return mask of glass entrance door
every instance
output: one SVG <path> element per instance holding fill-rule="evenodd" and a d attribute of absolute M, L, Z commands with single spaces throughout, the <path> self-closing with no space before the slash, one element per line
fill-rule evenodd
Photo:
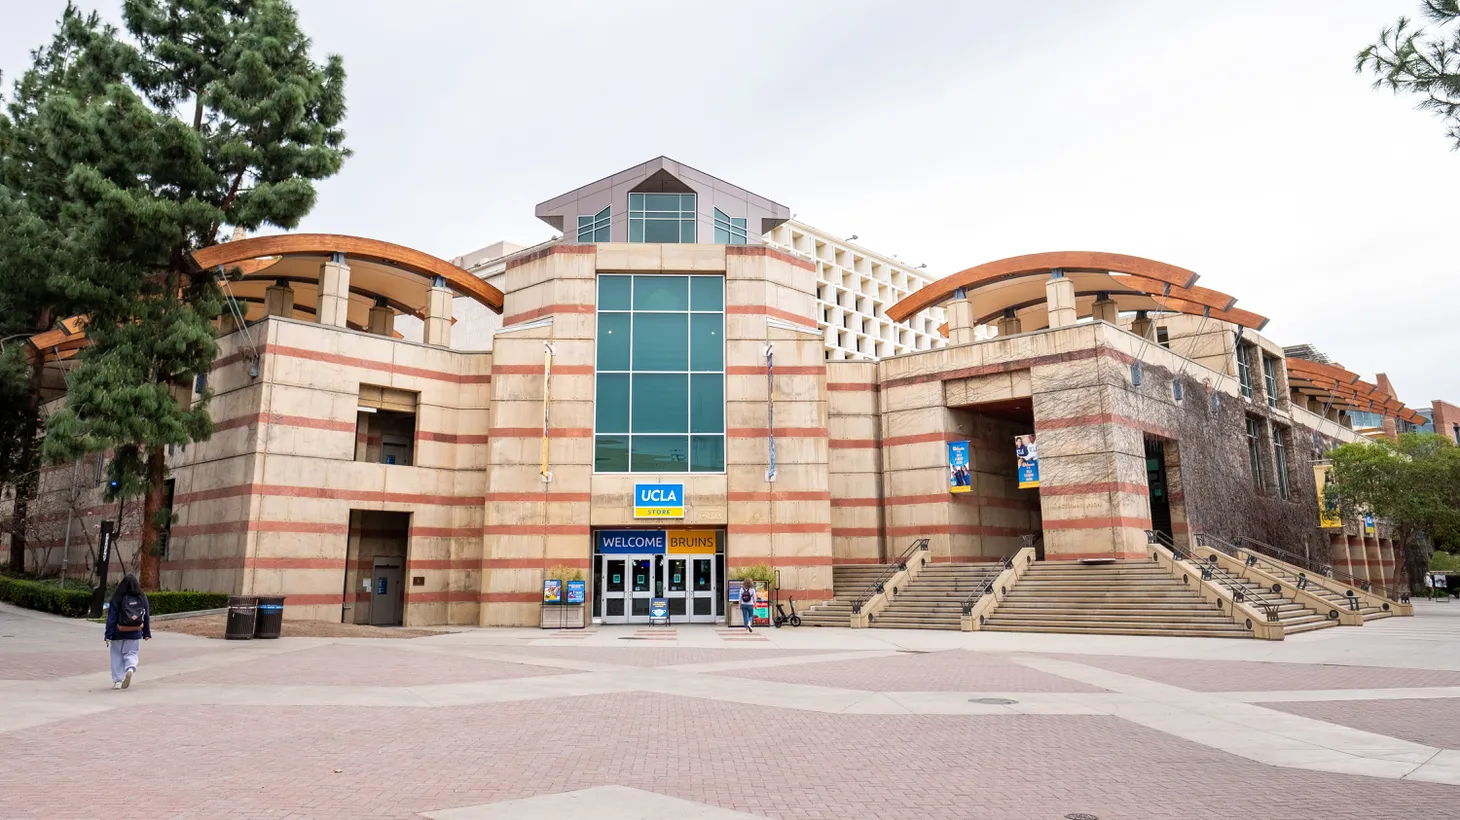
<path fill-rule="evenodd" d="M 717 621 L 717 605 L 721 599 L 716 577 L 714 556 L 694 556 L 689 559 L 690 568 L 689 613 L 691 622 L 700 622 L 711 623 Z"/>
<path fill-rule="evenodd" d="M 655 556 L 632 556 L 628 558 L 630 574 L 629 608 L 630 623 L 647 623 L 650 612 L 651 600 L 655 595 Z"/>
<path fill-rule="evenodd" d="M 689 574 L 688 559 L 681 557 L 668 556 L 666 562 L 665 596 L 668 604 L 668 612 L 672 623 L 686 621 L 690 610 L 689 593 Z"/>
<path fill-rule="evenodd" d="M 599 593 L 603 602 L 602 619 L 604 623 L 628 624 L 628 594 L 627 561 L 626 557 L 605 555 L 600 557 L 602 564 L 600 576 L 601 586 Z"/>

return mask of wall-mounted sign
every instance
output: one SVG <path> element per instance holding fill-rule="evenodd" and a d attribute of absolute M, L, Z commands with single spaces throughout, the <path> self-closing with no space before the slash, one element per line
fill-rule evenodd
<path fill-rule="evenodd" d="M 1037 449 L 1035 433 L 1022 436 L 1017 436 L 1015 440 L 1016 450 L 1018 487 L 1022 489 L 1031 488 L 1036 488 L 1040 486 L 1040 478 Z"/>
<path fill-rule="evenodd" d="M 970 442 L 966 441 L 947 442 L 948 467 L 949 471 L 949 492 L 954 493 L 962 493 L 971 492 Z"/>
<path fill-rule="evenodd" d="M 1331 465 L 1323 464 L 1313 466 L 1321 528 L 1338 528 L 1342 526 L 1341 511 L 1337 503 L 1329 504 L 1325 490 Z"/>
<path fill-rule="evenodd" d="M 562 581 L 558 579 L 545 579 L 543 582 L 543 603 L 552 604 L 556 604 L 562 602 Z"/>
<path fill-rule="evenodd" d="M 598 542 L 597 546 L 599 554 L 663 554 L 666 549 L 666 532 L 662 530 L 601 530 L 597 532 Z"/>
<path fill-rule="evenodd" d="M 584 580 L 569 580 L 567 583 L 567 604 L 583 604 L 586 599 L 586 584 Z"/>
<path fill-rule="evenodd" d="M 669 554 L 697 554 L 712 555 L 717 552 L 718 532 L 714 530 L 672 530 L 667 532 L 667 550 Z"/>
<path fill-rule="evenodd" d="M 376 585 L 377 583 L 375 594 L 380 595 L 385 595 L 387 591 L 387 579 L 384 575 L 377 578 Z"/>
<path fill-rule="evenodd" d="M 684 518 L 684 484 L 635 484 L 634 518 L 679 519 Z"/>
<path fill-rule="evenodd" d="M 1376 529 L 1375 520 L 1373 514 L 1365 512 L 1363 519 L 1364 536 L 1372 537 L 1376 535 Z"/>

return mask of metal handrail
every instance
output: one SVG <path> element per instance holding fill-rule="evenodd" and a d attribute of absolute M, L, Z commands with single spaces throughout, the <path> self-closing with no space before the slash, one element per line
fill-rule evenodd
<path fill-rule="evenodd" d="M 887 565 L 884 571 L 878 578 L 868 586 L 858 598 L 852 601 L 852 610 L 854 614 L 859 613 L 866 601 L 878 594 L 884 592 L 886 583 L 899 572 L 907 568 L 908 560 L 915 552 L 928 550 L 930 539 L 926 538 L 917 539 L 896 559 Z"/>
<path fill-rule="evenodd" d="M 1392 589 L 1381 583 L 1377 584 L 1365 579 L 1361 579 L 1338 570 L 1334 566 L 1303 556 L 1246 536 L 1236 536 L 1231 540 L 1249 545 L 1249 553 L 1266 553 L 1271 557 L 1313 572 L 1322 577 L 1329 578 L 1360 590 L 1404 603 L 1408 602 L 1409 594 L 1407 590 L 1397 585 Z M 1345 597 L 1349 599 L 1350 608 L 1356 611 L 1360 608 L 1356 597 L 1345 592 Z M 1329 590 L 1339 594 L 1339 590 Z M 1377 585 L 1379 592 L 1374 592 Z"/>
<path fill-rule="evenodd" d="M 1005 557 L 1000 563 L 1001 568 L 985 579 L 982 584 L 977 585 L 973 592 L 961 602 L 961 611 L 964 616 L 971 615 L 973 608 L 981 598 L 993 592 L 995 582 L 1003 570 L 1012 569 L 1014 565 L 1013 557 Z M 1032 557 L 1028 560 L 1032 561 Z"/>
<path fill-rule="evenodd" d="M 1227 587 L 1234 603 L 1250 603 L 1263 611 L 1266 620 L 1271 623 L 1279 622 L 1279 605 L 1271 602 L 1261 593 L 1250 590 L 1240 579 L 1213 562 L 1204 562 L 1193 551 L 1184 549 L 1175 543 L 1173 539 L 1158 531 L 1147 529 L 1146 534 L 1150 543 L 1163 546 L 1170 550 L 1176 561 L 1187 560 L 1198 566 L 1202 580 L 1213 580 Z"/>
<path fill-rule="evenodd" d="M 1241 561 L 1247 567 L 1256 567 L 1260 564 L 1266 565 L 1267 569 L 1284 571 L 1274 559 L 1258 554 L 1248 548 L 1245 559 L 1239 552 L 1239 548 L 1234 545 L 1207 533 L 1197 533 L 1196 538 L 1199 545 L 1208 547 L 1226 554 L 1234 560 Z M 1291 585 L 1298 590 L 1306 591 L 1310 583 L 1308 576 L 1300 570 L 1296 581 Z M 1349 595 L 1347 602 L 1348 607 L 1356 612 L 1359 608 L 1357 599 Z M 1329 604 L 1329 619 L 1336 619 L 1340 616 Z M 1273 584 L 1272 589 L 1273 593 L 1280 594 L 1281 584 Z"/>

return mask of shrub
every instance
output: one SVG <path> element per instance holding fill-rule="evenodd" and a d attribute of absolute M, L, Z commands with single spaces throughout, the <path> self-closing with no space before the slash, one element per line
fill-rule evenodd
<path fill-rule="evenodd" d="M 25 608 L 70 617 L 84 617 L 89 609 L 92 593 L 86 589 L 64 589 L 52 584 L 10 576 L 0 576 L 0 600 Z"/>
<path fill-rule="evenodd" d="M 223 593 L 184 591 L 160 591 L 147 594 L 152 615 L 157 615 L 223 608 L 227 606 L 228 595 Z"/>
<path fill-rule="evenodd" d="M 553 579 L 565 581 L 574 580 L 583 580 L 583 573 L 581 569 L 562 565 L 556 565 L 545 571 L 544 580 L 551 580 Z"/>
<path fill-rule="evenodd" d="M 762 581 L 769 585 L 774 585 L 776 578 L 774 569 L 767 564 L 761 564 L 749 565 L 732 570 L 731 575 L 732 580 L 743 580 Z"/>

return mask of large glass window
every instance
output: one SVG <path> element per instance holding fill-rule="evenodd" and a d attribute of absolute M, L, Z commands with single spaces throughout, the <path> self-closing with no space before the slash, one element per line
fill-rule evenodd
<path fill-rule="evenodd" d="M 1247 345 L 1239 343 L 1236 349 L 1236 355 L 1240 390 L 1242 395 L 1247 398 L 1253 398 L 1251 367 L 1249 349 Z"/>
<path fill-rule="evenodd" d="M 1285 500 L 1289 498 L 1288 470 L 1286 452 L 1284 441 L 1284 432 L 1282 428 L 1273 425 L 1273 445 L 1276 457 L 1277 481 L 1277 486 L 1280 497 Z"/>
<path fill-rule="evenodd" d="M 595 472 L 723 472 L 725 468 L 724 281 L 722 276 L 609 275 L 598 278 L 595 423 Z"/>
<path fill-rule="evenodd" d="M 732 218 L 716 207 L 714 214 L 715 244 L 741 245 L 747 244 L 747 220 L 743 218 Z"/>
<path fill-rule="evenodd" d="M 1278 404 L 1278 383 L 1276 375 L 1276 369 L 1277 359 L 1263 355 L 1264 380 L 1268 406 L 1276 408 Z"/>
<path fill-rule="evenodd" d="M 1259 428 L 1259 420 L 1249 417 L 1246 420 L 1246 430 L 1253 487 L 1260 490 L 1265 488 L 1264 472 L 1262 468 L 1262 459 Z"/>
<path fill-rule="evenodd" d="M 578 241 L 582 243 L 610 242 L 611 207 L 606 207 L 594 215 L 579 215 L 578 220 Z"/>
<path fill-rule="evenodd" d="M 629 193 L 629 241 L 643 243 L 696 243 L 696 194 L 667 194 Z"/>

